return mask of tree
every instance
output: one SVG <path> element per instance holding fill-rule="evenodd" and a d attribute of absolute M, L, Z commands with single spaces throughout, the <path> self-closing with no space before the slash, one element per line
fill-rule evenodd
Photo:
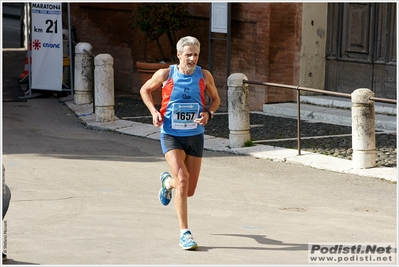
<path fill-rule="evenodd" d="M 182 3 L 140 3 L 137 7 L 137 11 L 133 18 L 133 28 L 140 29 L 151 42 L 156 41 L 159 50 L 163 61 L 176 61 L 176 42 L 177 44 L 176 32 L 182 29 L 189 28 L 191 27 L 191 15 L 188 11 L 186 4 Z M 164 48 L 158 39 L 165 34 L 167 36 L 169 43 L 169 49 L 170 53 L 169 57 L 165 56 Z"/>

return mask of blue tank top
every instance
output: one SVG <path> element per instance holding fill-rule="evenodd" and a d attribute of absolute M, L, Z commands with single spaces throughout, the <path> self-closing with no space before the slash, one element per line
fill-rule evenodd
<path fill-rule="evenodd" d="M 163 124 L 160 132 L 174 136 L 191 136 L 204 133 L 204 127 L 193 121 L 194 119 L 198 118 L 205 107 L 205 90 L 206 84 L 201 67 L 197 66 L 196 67 L 193 74 L 187 75 L 180 73 L 176 65 L 171 65 L 168 79 L 162 89 L 162 102 L 160 112 L 163 117 Z"/>

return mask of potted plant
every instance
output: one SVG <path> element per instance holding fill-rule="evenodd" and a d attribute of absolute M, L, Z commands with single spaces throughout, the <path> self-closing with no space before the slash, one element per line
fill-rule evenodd
<path fill-rule="evenodd" d="M 143 84 L 151 77 L 156 70 L 166 67 L 177 62 L 176 51 L 176 45 L 177 41 L 176 33 L 180 30 L 191 27 L 191 16 L 185 3 L 141 3 L 137 5 L 137 10 L 133 18 L 133 28 L 138 29 L 143 32 L 148 43 L 156 42 L 161 58 L 159 59 L 155 56 L 150 56 L 152 62 L 144 61 L 137 61 L 136 66 L 141 75 L 141 80 Z M 155 103 L 160 103 L 160 89 L 155 90 L 153 95 Z M 168 42 L 168 48 L 161 45 L 160 38 L 164 35 L 166 35 Z M 145 53 L 145 57 L 147 60 L 147 56 Z"/>

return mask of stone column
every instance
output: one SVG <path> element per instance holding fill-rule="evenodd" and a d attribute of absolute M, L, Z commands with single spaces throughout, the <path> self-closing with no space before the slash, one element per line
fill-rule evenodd
<path fill-rule="evenodd" d="M 91 55 L 93 47 L 88 43 L 78 43 L 75 47 L 75 55 L 74 78 L 74 103 L 78 105 L 84 104 L 88 104 L 93 102 L 93 83 L 94 69 L 93 58 Z"/>
<path fill-rule="evenodd" d="M 356 90 L 351 94 L 352 108 L 352 145 L 353 151 L 352 160 L 354 169 L 362 169 L 375 167 L 376 163 L 376 153 L 375 130 L 375 118 L 374 101 L 369 99 L 375 94 L 369 89 L 361 88 Z"/>
<path fill-rule="evenodd" d="M 228 87 L 228 109 L 229 127 L 230 133 L 229 135 L 230 147 L 243 147 L 246 141 L 250 141 L 250 124 L 249 101 L 249 92 L 247 86 L 243 84 L 243 79 L 248 80 L 245 74 L 240 73 L 236 73 L 229 76 L 227 81 Z"/>
<path fill-rule="evenodd" d="M 113 121 L 115 117 L 114 104 L 114 74 L 113 63 L 114 65 L 113 57 L 108 54 L 98 54 L 94 59 L 95 70 L 94 71 L 95 83 L 94 81 L 95 99 L 95 108 L 96 122 L 109 122 Z"/>

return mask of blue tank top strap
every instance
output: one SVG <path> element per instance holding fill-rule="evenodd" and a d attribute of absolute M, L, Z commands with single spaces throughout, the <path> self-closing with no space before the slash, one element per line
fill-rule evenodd
<path fill-rule="evenodd" d="M 177 66 L 177 64 L 172 64 L 174 65 L 170 65 L 170 70 L 168 78 L 168 80 L 173 77 L 174 74 L 176 70 Z"/>

